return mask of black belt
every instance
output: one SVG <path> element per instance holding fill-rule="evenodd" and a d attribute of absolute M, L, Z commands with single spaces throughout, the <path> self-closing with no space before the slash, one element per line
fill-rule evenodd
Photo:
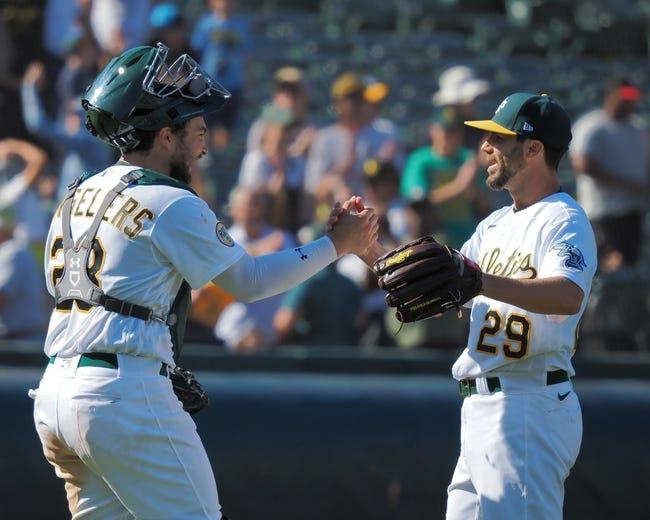
<path fill-rule="evenodd" d="M 150 308 L 143 306 L 131 303 L 118 299 L 102 295 L 96 303 L 108 311 L 118 313 L 126 316 L 133 317 L 148 322 L 152 319 L 171 326 L 175 325 L 177 318 L 175 314 L 171 314 L 167 316 L 157 316 Z"/>
<path fill-rule="evenodd" d="M 463 397 L 467 397 L 478 393 L 476 382 L 476 379 L 467 379 L 459 381 L 460 392 Z M 546 383 L 547 386 L 569 381 L 569 377 L 566 371 L 562 370 L 553 371 L 547 372 Z M 488 389 L 490 393 L 501 391 L 502 389 L 500 381 L 498 377 L 491 377 L 486 379 Z"/>
<path fill-rule="evenodd" d="M 105 353 L 98 352 L 94 353 L 87 353 L 81 354 L 77 367 L 95 367 L 117 369 L 118 367 L 118 359 L 116 354 L 112 353 Z M 160 369 L 159 374 L 164 377 L 168 377 L 168 365 L 163 362 Z M 54 364 L 56 356 L 49 357 L 49 364 Z"/>

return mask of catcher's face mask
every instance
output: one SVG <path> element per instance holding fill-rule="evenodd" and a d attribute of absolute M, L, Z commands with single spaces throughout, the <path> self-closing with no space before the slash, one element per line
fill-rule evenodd
<path fill-rule="evenodd" d="M 142 86 L 144 92 L 158 97 L 165 98 L 175 94 L 190 100 L 198 100 L 203 97 L 215 94 L 220 97 L 229 98 L 230 94 L 227 90 L 209 76 L 192 57 L 185 53 L 172 62 L 168 63 L 168 47 L 158 42 L 156 53 L 145 77 Z"/>

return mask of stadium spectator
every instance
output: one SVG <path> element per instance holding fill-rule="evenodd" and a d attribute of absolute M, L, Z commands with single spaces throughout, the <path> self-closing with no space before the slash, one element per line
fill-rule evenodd
<path fill-rule="evenodd" d="M 439 90 L 432 95 L 432 102 L 437 108 L 450 107 L 455 109 L 463 120 L 471 120 L 476 119 L 476 102 L 491 89 L 488 81 L 478 78 L 474 69 L 465 65 L 455 65 L 444 70 L 439 77 Z M 462 131 L 463 137 L 462 142 L 464 147 L 474 150 L 478 149 L 482 138 L 481 134 L 463 127 Z"/>
<path fill-rule="evenodd" d="M 239 185 L 260 188 L 271 197 L 270 222 L 274 225 L 296 231 L 302 223 L 301 219 L 303 196 L 302 190 L 306 162 L 304 157 L 291 155 L 289 151 L 291 144 L 292 130 L 295 123 L 293 111 L 271 104 L 265 108 L 262 115 L 263 129 L 262 144 L 260 148 L 252 149 L 244 156 L 239 174 Z"/>
<path fill-rule="evenodd" d="M 44 86 L 45 72 L 42 62 L 34 62 L 27 67 L 22 84 L 22 107 L 24 120 L 30 132 L 50 142 L 53 146 L 62 151 L 63 155 L 60 171 L 59 191 L 56 199 L 61 200 L 65 195 L 67 185 L 71 182 L 82 172 L 97 171 L 106 167 L 110 164 L 112 156 L 111 150 L 96 139 L 85 127 L 85 115 L 78 98 L 74 99 L 68 99 L 62 110 L 62 114 L 56 121 L 51 119 L 46 112 L 39 95 L 39 87 Z"/>
<path fill-rule="evenodd" d="M 429 130 L 431 145 L 416 150 L 409 156 L 402 176 L 401 187 L 402 194 L 410 200 L 427 200 L 434 206 L 443 236 L 441 240 L 455 247 L 460 247 L 471 235 L 478 222 L 477 207 L 484 205 L 481 199 L 485 199 L 481 179 L 476 176 L 478 166 L 476 157 L 472 150 L 462 147 L 462 124 L 463 120 L 457 110 L 450 106 L 436 111 Z"/>
<path fill-rule="evenodd" d="M 399 170 L 403 168 L 404 156 L 400 146 L 397 125 L 392 121 L 382 116 L 382 108 L 390 92 L 390 87 L 385 83 L 371 76 L 364 77 L 365 88 L 364 93 L 364 100 L 366 104 L 367 119 L 370 125 L 378 132 L 387 136 L 390 140 L 388 144 L 384 145 L 380 159 L 384 162 L 390 162 L 396 165 Z"/>
<path fill-rule="evenodd" d="M 262 189 L 243 186 L 239 186 L 231 191 L 229 199 L 230 213 L 234 224 L 229 228 L 230 235 L 236 242 L 241 244 L 253 257 L 293 247 L 297 244 L 291 234 L 279 228 L 274 228 L 268 224 L 266 218 L 266 206 L 268 199 L 267 195 Z"/>
<path fill-rule="evenodd" d="M 7 137 L 25 139 L 29 135 L 22 120 L 20 109 L 20 82 L 26 64 L 34 60 L 42 60 L 46 57 L 43 48 L 43 36 L 42 31 L 44 11 L 46 2 L 42 0 L 15 0 L 0 2 L 0 114 L 2 114 L 2 125 L 0 125 L 0 138 Z"/>
<path fill-rule="evenodd" d="M 57 105 L 60 113 L 58 117 L 63 117 L 70 104 L 79 104 L 79 100 L 87 86 L 91 84 L 97 72 L 100 56 L 100 49 L 91 34 L 82 32 L 78 34 L 69 41 L 64 57 L 64 64 L 56 78 Z M 74 109 L 80 109 L 80 105 Z"/>
<path fill-rule="evenodd" d="M 330 202 L 334 200 L 345 200 L 353 193 L 362 193 L 363 185 L 363 165 L 368 158 L 382 158 L 392 146 L 392 138 L 387 134 L 379 132 L 368 123 L 367 109 L 364 99 L 365 86 L 360 77 L 352 73 L 344 73 L 338 77 L 332 86 L 331 93 L 335 109 L 338 115 L 338 121 L 318 131 L 311 148 L 307 164 L 305 189 L 315 196 L 318 202 Z"/>
<path fill-rule="evenodd" d="M 294 121 L 292 125 L 289 140 L 288 154 L 293 157 L 306 157 L 316 132 L 316 128 L 309 118 L 309 99 L 307 87 L 305 83 L 302 71 L 298 68 L 289 66 L 278 68 L 274 75 L 274 89 L 270 104 L 281 109 L 292 111 Z M 254 121 L 249 129 L 246 144 L 247 152 L 261 147 L 265 122 L 263 118 L 265 107 L 261 116 Z"/>
<path fill-rule="evenodd" d="M 47 221 L 49 217 L 46 211 L 37 188 L 37 183 L 45 168 L 48 157 L 46 152 L 39 147 L 26 141 L 14 139 L 0 140 L 0 212 L 11 211 L 12 217 L 11 221 L 12 239 L 30 248 L 36 256 L 35 260 L 40 264 L 42 260 L 42 249 L 47 233 Z"/>
<path fill-rule="evenodd" d="M 43 277 L 31 253 L 24 242 L 13 237 L 14 218 L 11 207 L 0 211 L 0 339 L 41 339 L 45 337 L 47 318 L 46 313 L 45 286 L 43 282 Z"/>
<path fill-rule="evenodd" d="M 207 118 L 211 131 L 213 146 L 218 149 L 224 149 L 229 141 L 231 132 L 238 120 L 243 101 L 245 82 L 245 68 L 246 56 L 252 45 L 252 41 L 248 21 L 245 16 L 236 13 L 237 0 L 208 0 L 209 10 L 198 21 L 190 40 L 192 50 L 202 56 L 200 60 L 202 67 L 231 93 L 232 97 L 222 110 L 216 114 Z"/>
<path fill-rule="evenodd" d="M 264 300 L 251 304 L 236 301 L 228 305 L 219 316 L 218 320 L 214 328 L 214 334 L 225 346 L 229 350 L 241 353 L 249 353 L 258 352 L 269 347 L 275 343 L 275 334 L 272 327 L 273 314 L 269 314 L 264 311 L 273 309 L 267 305 L 263 305 Z M 278 297 L 271 298 L 275 301 Z"/>
<path fill-rule="evenodd" d="M 400 195 L 400 177 L 396 168 L 391 162 L 379 161 L 375 159 L 368 159 L 364 165 L 364 185 L 368 206 L 374 208 L 381 222 L 385 224 L 385 239 L 393 242 L 400 243 L 407 241 L 409 231 L 406 210 L 406 202 Z"/>
<path fill-rule="evenodd" d="M 92 0 L 48 0 L 44 13 L 43 34 L 44 49 L 57 58 L 64 59 L 69 50 L 70 43 L 78 39 L 90 27 L 89 23 L 90 9 L 92 5 Z"/>
<path fill-rule="evenodd" d="M 150 45 L 154 46 L 159 42 L 163 42 L 170 50 L 169 52 L 171 56 L 179 56 L 186 53 L 190 53 L 190 48 L 186 36 L 185 20 L 181 11 L 175 3 L 171 2 L 163 2 L 154 6 L 151 12 L 149 20 L 151 26 L 152 32 L 150 40 Z"/>
<path fill-rule="evenodd" d="M 118 55 L 126 49 L 139 45 L 144 45 L 148 41 L 150 32 L 149 18 L 151 10 L 151 0 L 92 0 L 89 14 L 92 31 L 102 50 L 112 56 Z"/>
<path fill-rule="evenodd" d="M 231 304 L 237 300 L 234 296 L 221 288 L 211 283 L 209 283 L 197 290 L 192 291 L 192 302 L 186 328 L 185 343 L 196 343 L 213 344 L 215 341 L 215 335 L 214 328 L 222 312 Z"/>
<path fill-rule="evenodd" d="M 280 342 L 316 346 L 353 346 L 358 344 L 360 333 L 360 316 L 362 292 L 352 281 L 338 272 L 335 265 L 331 264 L 311 279 L 286 293 L 276 314 L 273 323 Z"/>
<path fill-rule="evenodd" d="M 264 219 L 267 195 L 262 189 L 239 186 L 230 193 L 230 213 L 234 223 L 229 229 L 230 236 L 253 256 L 258 256 L 290 248 L 297 245 L 293 236 L 283 230 L 271 227 Z M 282 295 L 278 295 L 250 303 L 234 302 L 226 307 L 220 315 L 215 328 L 215 335 L 224 342 L 227 347 L 233 350 L 249 352 L 274 345 L 276 341 L 273 325 L 273 319 L 282 299 Z"/>
<path fill-rule="evenodd" d="M 406 202 L 399 194 L 399 175 L 394 165 L 389 162 L 381 162 L 375 159 L 368 159 L 364 165 L 364 183 L 366 194 L 366 204 L 374 209 L 379 219 L 379 243 L 387 250 L 391 250 L 409 238 L 409 227 Z M 354 281 L 363 293 L 361 305 L 361 333 L 359 343 L 362 347 L 383 346 L 394 346 L 394 339 L 388 333 L 385 326 L 384 316 L 386 308 L 385 292 L 378 287 L 376 277 L 362 260 L 352 255 L 346 255 L 337 262 L 338 272 Z"/>
<path fill-rule="evenodd" d="M 576 177 L 577 197 L 592 223 L 598 247 L 599 267 L 602 271 L 609 272 L 634 265 L 639 257 L 642 240 L 643 219 L 648 207 L 650 188 L 650 136 L 637 115 L 637 103 L 642 97 L 642 91 L 624 77 L 615 80 L 606 92 L 603 106 L 582 116 L 574 125 L 570 154 Z"/>

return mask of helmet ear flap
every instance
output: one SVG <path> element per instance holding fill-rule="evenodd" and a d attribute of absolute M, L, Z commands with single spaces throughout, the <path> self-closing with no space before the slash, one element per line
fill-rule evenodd
<path fill-rule="evenodd" d="M 86 116 L 85 126 L 88 131 L 94 136 L 97 136 L 98 134 L 97 130 L 94 127 L 88 114 Z"/>
<path fill-rule="evenodd" d="M 118 148 L 123 152 L 129 151 L 139 144 L 139 140 L 134 134 L 135 128 L 117 120 L 110 115 L 100 110 L 91 107 L 87 112 L 86 121 L 86 127 L 93 135 Z"/>

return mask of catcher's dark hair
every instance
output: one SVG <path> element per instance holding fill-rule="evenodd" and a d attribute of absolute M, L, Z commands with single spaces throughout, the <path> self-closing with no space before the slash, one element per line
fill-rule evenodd
<path fill-rule="evenodd" d="M 139 142 L 139 144 L 128 152 L 147 152 L 151 150 L 153 146 L 155 135 L 159 130 L 148 131 L 148 130 L 135 129 L 134 136 Z M 171 125 L 172 133 L 177 134 L 186 132 L 185 131 L 188 121 L 183 121 L 183 122 Z"/>

